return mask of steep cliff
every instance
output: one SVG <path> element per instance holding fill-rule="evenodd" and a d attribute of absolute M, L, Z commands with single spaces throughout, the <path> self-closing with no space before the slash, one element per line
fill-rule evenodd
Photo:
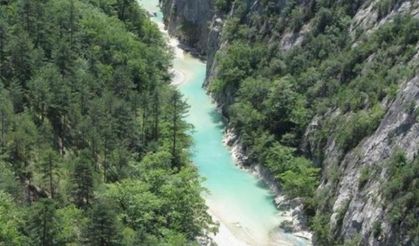
<path fill-rule="evenodd" d="M 198 54 L 205 56 L 207 49 L 209 37 L 209 24 L 211 21 L 214 14 L 213 0 L 160 0 L 164 16 L 164 20 L 170 34 L 178 37 L 182 44 L 187 48 L 191 49 Z"/>
<path fill-rule="evenodd" d="M 249 165 L 256 163 L 266 166 L 284 189 L 291 183 L 288 192 L 292 198 L 294 190 L 306 192 L 304 202 L 311 226 L 315 234 L 315 244 L 322 245 L 346 244 L 365 245 L 419 245 L 418 230 L 418 178 L 419 125 L 418 121 L 419 109 L 419 2 L 411 0 L 331 1 L 297 0 L 293 1 L 277 0 L 261 1 L 257 0 L 235 1 L 217 1 L 217 8 L 195 23 L 207 23 L 201 28 L 206 32 L 207 69 L 207 80 L 205 84 L 221 107 L 236 135 Z M 312 161 L 312 166 L 320 168 L 319 183 L 311 182 L 317 187 L 314 194 L 289 181 L 290 173 L 308 174 L 303 156 Z M 176 12 L 183 14 L 168 17 L 168 25 L 179 26 L 179 19 L 187 18 L 184 10 L 193 7 L 186 4 Z M 288 167 L 284 171 L 283 162 L 297 163 L 305 169 L 298 171 Z"/>

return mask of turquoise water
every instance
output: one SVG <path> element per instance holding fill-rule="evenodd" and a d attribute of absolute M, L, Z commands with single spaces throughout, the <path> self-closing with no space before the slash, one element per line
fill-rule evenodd
<path fill-rule="evenodd" d="M 197 59 L 177 50 L 173 65 L 175 72 L 183 74 L 184 80 L 178 87 L 191 107 L 187 120 L 195 126 L 192 135 L 195 144 L 191 150 L 193 161 L 198 168 L 200 174 L 205 180 L 203 185 L 208 189 L 209 193 L 204 195 L 211 214 L 218 220 L 222 222 L 233 236 L 250 245 L 306 245 L 305 241 L 292 235 L 279 232 L 277 228 L 281 221 L 281 217 L 273 202 L 274 196 L 263 184 L 260 180 L 235 165 L 229 149 L 222 142 L 225 128 L 221 120 L 221 116 L 216 110 L 216 106 L 201 86 L 205 78 L 206 67 L 204 63 Z M 153 20 L 161 25 L 163 15 L 157 6 L 158 0 L 138 0 L 147 11 L 158 14 Z M 222 240 L 217 240 L 220 245 L 231 245 L 233 244 Z"/>

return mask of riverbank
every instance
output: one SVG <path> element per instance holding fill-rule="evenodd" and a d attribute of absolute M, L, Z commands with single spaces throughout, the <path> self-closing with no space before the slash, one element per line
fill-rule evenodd
<path fill-rule="evenodd" d="M 248 172 L 258 178 L 262 184 L 267 186 L 274 195 L 274 202 L 281 214 L 282 219 L 281 226 L 276 230 L 283 230 L 296 236 L 312 242 L 312 233 L 308 230 L 306 217 L 303 210 L 303 203 L 298 199 L 288 199 L 281 191 L 279 184 L 268 170 L 260 164 L 246 165 L 247 157 L 240 141 L 240 137 L 236 134 L 234 129 L 230 127 L 227 127 L 224 136 L 223 142 L 230 150 L 235 164 L 239 166 L 242 169 Z"/>

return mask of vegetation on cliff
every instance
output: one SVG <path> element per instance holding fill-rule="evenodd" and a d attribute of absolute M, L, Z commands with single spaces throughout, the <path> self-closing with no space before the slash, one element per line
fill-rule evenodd
<path fill-rule="evenodd" d="M 303 197 L 307 214 L 311 217 L 310 224 L 316 235 L 318 244 L 329 245 L 343 243 L 343 239 L 332 236 L 328 223 L 334 200 L 333 193 L 314 193 L 319 184 L 325 145 L 333 138 L 343 154 L 352 150 L 367 136 L 375 131 L 386 111 L 385 103 L 394 99 L 401 83 L 416 76 L 418 66 L 410 62 L 417 52 L 419 37 L 419 20 L 410 16 L 397 16 L 373 32 L 351 32 L 350 23 L 363 1 L 309 1 L 305 4 L 299 4 L 295 1 L 287 1 L 284 7 L 274 1 L 260 1 L 257 7 L 249 5 L 249 1 L 219 1 L 215 4 L 221 12 L 233 6 L 234 10 L 226 20 L 221 40 L 224 46 L 217 54 L 217 66 L 214 80 L 210 82 L 210 90 L 221 102 L 231 125 L 237 132 L 251 163 L 261 163 L 269 169 L 283 189 L 291 197 Z M 310 142 L 314 146 L 309 146 L 310 153 L 299 151 L 307 127 L 315 127 L 316 131 Z M 301 43 L 285 49 L 278 43 L 285 34 L 294 35 Z M 379 1 L 376 7 L 382 12 L 390 10 L 401 1 Z M 405 184 L 403 194 L 417 193 L 417 186 Z M 417 211 L 417 201 L 408 199 L 409 206 Z M 412 217 L 404 212 L 394 216 L 398 219 Z M 318 120 L 315 126 L 308 126 L 315 116 Z M 337 182 L 339 177 L 337 172 L 335 178 L 325 182 Z M 408 223 L 397 221 L 402 226 Z M 408 227 L 417 228 L 417 223 Z M 412 233 L 409 240 L 414 240 Z M 303 32 L 303 38 L 298 38 Z"/>

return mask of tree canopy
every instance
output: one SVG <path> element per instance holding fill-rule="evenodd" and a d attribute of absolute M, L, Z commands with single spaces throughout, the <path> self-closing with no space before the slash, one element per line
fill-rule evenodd
<path fill-rule="evenodd" d="M 0 2 L 0 168 L 0 245 L 156 245 L 191 244 L 212 225 L 201 193 L 200 179 L 185 150 L 192 143 L 187 133 L 190 126 L 183 121 L 188 109 L 182 97 L 170 83 L 169 70 L 171 55 L 158 29 L 134 0 L 10 0 Z"/>

